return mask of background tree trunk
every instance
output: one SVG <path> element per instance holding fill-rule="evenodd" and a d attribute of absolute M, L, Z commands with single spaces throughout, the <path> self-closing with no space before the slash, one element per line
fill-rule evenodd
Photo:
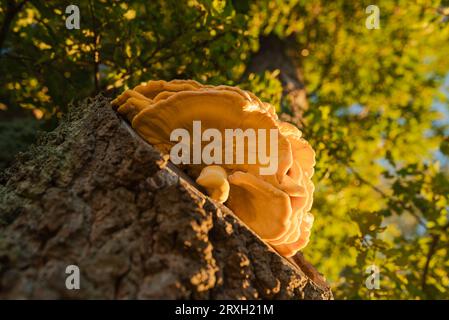
<path fill-rule="evenodd" d="M 300 49 L 296 43 L 294 34 L 285 39 L 279 39 L 274 33 L 267 36 L 261 36 L 259 40 L 260 48 L 251 58 L 248 64 L 244 75 L 247 76 L 251 73 L 257 73 L 262 74 L 266 71 L 270 71 L 279 70 L 279 79 L 283 88 L 282 96 L 284 101 L 288 103 L 292 115 L 283 114 L 283 120 L 292 122 L 301 127 L 301 123 L 297 120 L 308 107 L 307 96 L 301 69 L 298 64 L 297 53 Z"/>
<path fill-rule="evenodd" d="M 229 209 L 208 199 L 180 172 L 157 151 L 130 130 L 127 124 L 114 113 L 105 97 L 99 96 L 72 108 L 57 129 L 40 137 L 39 142 L 26 153 L 20 155 L 16 163 L 0 176 L 0 298 L 106 298 L 221 299 L 249 298 L 278 299 L 332 299 L 332 293 L 319 274 L 300 255 L 295 258 L 297 265 L 278 255 L 241 222 Z M 65 285 L 67 265 L 78 265 L 81 275 L 81 289 L 69 291 Z"/>

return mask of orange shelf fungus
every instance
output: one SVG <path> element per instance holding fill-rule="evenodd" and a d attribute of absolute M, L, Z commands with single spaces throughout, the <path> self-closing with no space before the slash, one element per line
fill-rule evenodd
<path fill-rule="evenodd" d="M 204 168 L 201 172 L 199 176 L 196 180 L 197 183 L 202 186 L 206 189 L 211 198 L 221 203 L 224 203 L 228 199 L 230 187 L 227 177 L 226 170 L 220 166 L 216 165 L 211 165 Z"/>
<path fill-rule="evenodd" d="M 260 100 L 252 93 L 236 87 L 203 85 L 193 80 L 175 80 L 167 82 L 162 80 L 148 82 L 126 91 L 115 99 L 112 104 L 120 114 L 129 120 L 134 130 L 147 141 L 164 153 L 169 154 L 172 162 L 186 170 L 206 191 L 211 198 L 226 205 L 247 225 L 282 255 L 290 257 L 307 245 L 314 219 L 310 212 L 313 199 L 314 186 L 311 179 L 314 172 L 315 154 L 308 142 L 301 137 L 301 131 L 293 125 L 279 120 L 273 106 Z"/>

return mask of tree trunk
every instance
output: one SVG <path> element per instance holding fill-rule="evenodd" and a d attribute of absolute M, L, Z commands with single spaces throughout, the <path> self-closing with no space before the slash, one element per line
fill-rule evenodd
<path fill-rule="evenodd" d="M 299 49 L 296 43 L 294 34 L 285 39 L 280 39 L 275 35 L 271 34 L 267 36 L 261 36 L 259 40 L 260 48 L 251 58 L 247 66 L 245 77 L 250 73 L 257 73 L 261 74 L 265 71 L 270 71 L 279 70 L 279 79 L 283 88 L 282 96 L 284 101 L 288 103 L 292 115 L 283 114 L 283 120 L 292 122 L 301 127 L 301 123 L 296 120 L 309 108 L 302 72 L 298 63 L 298 53 Z"/>
<path fill-rule="evenodd" d="M 211 200 L 199 191 L 190 180 L 157 151 L 130 130 L 129 126 L 114 113 L 106 97 L 97 97 L 71 109 L 58 128 L 40 137 L 39 142 L 26 153 L 19 156 L 15 164 L 0 176 L 0 298 L 77 298 L 208 299 L 332 299 L 332 294 L 322 277 L 299 255 L 292 262 L 280 256 L 242 223 L 229 209 Z M 67 265 L 77 265 L 80 271 L 80 290 L 66 289 Z"/>

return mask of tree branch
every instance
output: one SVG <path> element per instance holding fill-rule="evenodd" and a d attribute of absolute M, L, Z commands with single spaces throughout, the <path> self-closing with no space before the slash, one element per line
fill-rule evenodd
<path fill-rule="evenodd" d="M 100 43 L 100 36 L 99 32 L 97 28 L 98 27 L 96 18 L 94 13 L 94 9 L 93 7 L 94 5 L 92 0 L 90 0 L 89 3 L 89 7 L 92 20 L 92 27 L 94 35 L 93 42 L 93 48 L 94 46 L 93 54 L 93 58 L 94 64 L 93 66 L 94 76 L 95 94 L 98 94 L 100 90 L 100 74 L 99 70 L 100 60 L 100 53 L 98 49 L 98 47 Z"/>
<path fill-rule="evenodd" d="M 431 260 L 435 253 L 436 253 L 439 242 L 441 238 L 441 234 L 432 234 L 431 237 L 432 237 L 432 241 L 430 245 L 429 250 L 426 257 L 426 261 L 423 269 L 422 276 L 421 287 L 424 292 L 426 292 L 427 286 L 427 277 L 429 272 L 430 264 Z M 449 227 L 449 223 L 448 223 L 441 228 L 441 232 L 446 232 Z"/>

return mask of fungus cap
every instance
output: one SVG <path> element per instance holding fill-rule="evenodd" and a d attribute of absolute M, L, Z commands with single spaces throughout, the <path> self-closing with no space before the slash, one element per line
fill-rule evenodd
<path fill-rule="evenodd" d="M 226 137 L 226 129 L 255 130 L 257 144 L 263 137 L 269 146 L 270 136 L 259 135 L 258 129 L 275 130 L 278 143 L 277 147 L 278 163 L 277 169 L 274 174 L 262 175 L 260 169 L 266 167 L 257 157 L 254 163 L 249 162 L 251 151 L 248 142 L 244 147 L 245 162 L 241 163 L 206 163 L 186 164 L 182 166 L 206 191 L 211 198 L 228 206 L 234 213 L 263 239 L 284 256 L 291 256 L 306 246 L 309 240 L 314 218 L 310 212 L 313 200 L 314 187 L 311 178 L 314 172 L 315 152 L 303 137 L 301 131 L 293 125 L 279 120 L 274 107 L 268 103 L 262 101 L 252 93 L 236 87 L 203 85 L 193 80 L 178 80 L 166 81 L 160 80 L 147 82 L 125 92 L 111 102 L 118 112 L 129 120 L 138 134 L 162 152 L 169 153 L 177 142 L 170 139 L 173 131 L 177 129 L 184 129 L 192 136 L 194 132 L 194 121 L 201 121 L 201 135 L 208 129 L 215 129 L 222 137 Z M 226 141 L 213 141 L 221 144 L 222 160 L 225 156 Z M 236 154 L 237 143 L 232 142 L 231 151 Z M 267 145 L 266 156 L 271 156 L 271 150 Z M 207 144 L 201 140 L 201 150 Z M 188 147 L 193 147 L 191 138 Z"/>

